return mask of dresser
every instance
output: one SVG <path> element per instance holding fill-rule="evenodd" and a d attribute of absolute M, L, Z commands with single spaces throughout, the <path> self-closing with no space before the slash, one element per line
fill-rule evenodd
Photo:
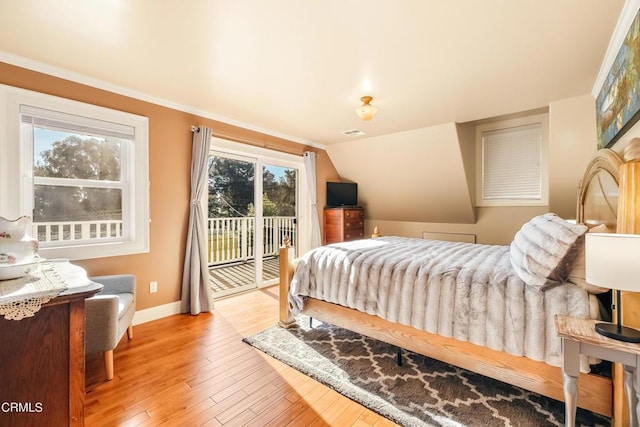
<path fill-rule="evenodd" d="M 323 215 L 323 228 L 324 232 L 323 239 L 323 244 L 328 244 L 355 240 L 364 238 L 364 209 L 361 207 L 339 207 L 335 208 L 325 208 Z"/>
<path fill-rule="evenodd" d="M 60 295 L 44 305 L 34 316 L 18 320 L 8 320 L 0 318 L 0 404 L 0 425 L 21 426 L 84 426 L 85 378 L 84 329 L 84 313 L 85 299 L 93 295 L 101 289 L 102 285 L 90 282 L 84 285 L 65 290 Z"/>

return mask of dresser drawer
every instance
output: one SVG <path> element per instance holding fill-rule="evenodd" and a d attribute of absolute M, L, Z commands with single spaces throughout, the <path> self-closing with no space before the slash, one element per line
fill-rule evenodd
<path fill-rule="evenodd" d="M 356 240 L 364 238 L 364 210 L 361 208 L 325 208 L 324 213 L 324 228 L 323 243 L 327 244 L 339 242 Z"/>
<path fill-rule="evenodd" d="M 364 218 L 364 211 L 361 209 L 345 209 L 343 213 L 344 213 L 344 216 L 345 220 L 365 219 Z"/>
<path fill-rule="evenodd" d="M 362 229 L 364 226 L 364 220 L 356 218 L 352 218 L 354 219 L 345 219 L 344 226 L 345 230 L 352 229 Z"/>
<path fill-rule="evenodd" d="M 352 230 L 345 230 L 344 233 L 344 241 L 348 241 L 360 239 L 364 238 L 364 231 L 362 230 L 354 229 Z"/>

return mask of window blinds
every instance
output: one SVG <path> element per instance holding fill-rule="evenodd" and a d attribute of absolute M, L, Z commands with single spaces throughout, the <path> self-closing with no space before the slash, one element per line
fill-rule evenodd
<path fill-rule="evenodd" d="M 542 135 L 542 124 L 534 124 L 525 126 L 486 132 L 482 132 L 482 199 L 487 200 L 520 199 L 525 200 L 541 200 L 542 196 L 541 163 Z"/>
<path fill-rule="evenodd" d="M 122 124 L 56 111 L 22 104 L 20 108 L 21 123 L 29 124 L 43 128 L 100 137 L 108 137 L 131 140 L 135 138 L 135 126 Z"/>

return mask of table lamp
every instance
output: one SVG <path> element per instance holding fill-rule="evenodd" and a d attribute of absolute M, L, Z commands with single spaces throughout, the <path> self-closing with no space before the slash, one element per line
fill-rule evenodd
<path fill-rule="evenodd" d="M 640 234 L 591 233 L 587 233 L 585 247 L 586 281 L 589 283 L 614 290 L 616 294 L 615 305 L 617 320 L 616 324 L 608 323 L 597 323 L 594 328 L 600 334 L 617 340 L 636 343 L 640 343 L 640 331 L 621 325 L 621 314 L 620 291 L 640 292 Z"/>

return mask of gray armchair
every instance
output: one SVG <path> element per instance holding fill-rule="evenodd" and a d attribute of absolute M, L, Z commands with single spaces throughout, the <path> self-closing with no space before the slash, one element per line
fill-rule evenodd
<path fill-rule="evenodd" d="M 126 331 L 129 339 L 133 338 L 132 320 L 135 312 L 136 279 L 134 275 L 112 275 L 108 276 L 91 277 L 90 280 L 102 284 L 105 288 L 92 297 L 86 300 L 85 313 L 85 354 L 104 352 L 104 357 L 107 380 L 112 380 L 114 375 L 113 360 L 113 351 Z"/>

